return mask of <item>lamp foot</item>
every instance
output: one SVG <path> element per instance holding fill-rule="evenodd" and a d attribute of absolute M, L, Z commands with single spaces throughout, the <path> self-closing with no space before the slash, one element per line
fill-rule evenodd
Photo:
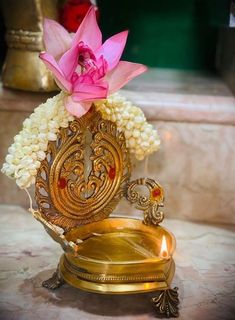
<path fill-rule="evenodd" d="M 53 274 L 51 278 L 42 282 L 42 286 L 50 290 L 54 290 L 62 286 L 65 282 L 60 275 L 59 270 L 59 265 L 56 270 Z"/>
<path fill-rule="evenodd" d="M 160 295 L 151 299 L 155 309 L 156 310 L 161 314 L 167 315 L 165 316 L 168 317 L 177 317 L 179 316 L 178 309 L 179 302 L 178 293 L 178 288 L 176 287 L 173 289 L 170 288 L 165 290 L 160 291 Z"/>

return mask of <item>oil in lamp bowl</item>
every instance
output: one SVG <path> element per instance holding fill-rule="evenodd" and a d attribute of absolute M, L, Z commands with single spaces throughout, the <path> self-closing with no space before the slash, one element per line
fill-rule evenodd
<path fill-rule="evenodd" d="M 174 272 L 174 263 L 171 256 L 175 247 L 175 240 L 173 235 L 163 227 L 159 226 L 145 226 L 140 219 L 113 217 L 68 231 L 65 235 L 66 240 L 79 243 L 78 249 L 76 255 L 67 250 L 61 259 L 60 264 L 60 272 L 65 281 L 82 289 L 95 292 L 116 294 L 125 293 L 137 293 L 169 288 Z M 160 256 L 161 246 L 163 235 L 167 240 L 168 248 L 170 248 L 169 252 L 166 258 Z"/>

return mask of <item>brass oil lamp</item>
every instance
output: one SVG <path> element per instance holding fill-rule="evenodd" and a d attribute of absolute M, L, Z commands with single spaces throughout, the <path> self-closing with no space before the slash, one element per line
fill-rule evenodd
<path fill-rule="evenodd" d="M 64 252 L 52 277 L 43 282 L 42 286 L 53 290 L 66 283 L 83 290 L 104 294 L 136 294 L 157 291 L 156 296 L 152 300 L 154 306 L 158 313 L 163 314 L 169 317 L 178 315 L 178 295 L 177 288 L 172 289 L 171 284 L 175 271 L 175 264 L 172 257 L 175 247 L 175 239 L 172 233 L 159 225 L 164 217 L 160 210 L 163 206 L 164 194 L 162 187 L 153 179 L 143 178 L 131 181 L 131 165 L 129 153 L 123 133 L 118 131 L 115 123 L 103 119 L 98 111 L 93 107 L 87 114 L 70 122 L 68 128 L 61 128 L 57 136 L 57 140 L 48 143 L 46 158 L 42 161 L 36 177 L 36 191 L 35 196 L 38 209 L 33 212 L 35 218 L 41 222 L 50 236 L 62 246 Z M 143 220 L 127 217 L 109 216 L 123 196 L 138 209 L 143 210 Z M 138 190 L 144 186 L 148 191 L 148 196 Z"/>
<path fill-rule="evenodd" d="M 54 20 L 46 19 L 43 25 L 44 30 L 43 41 L 46 51 L 40 53 L 40 57 L 52 74 L 62 92 L 36 108 L 33 114 L 24 121 L 22 131 L 16 136 L 7 156 L 2 171 L 8 176 L 15 179 L 18 186 L 26 191 L 31 184 L 35 184 L 36 209 L 30 208 L 35 218 L 41 222 L 51 237 L 60 244 L 64 252 L 52 277 L 43 282 L 43 286 L 53 290 L 66 283 L 83 290 L 105 294 L 136 294 L 156 291 L 157 295 L 152 300 L 155 310 L 169 317 L 178 315 L 178 291 L 170 287 L 175 271 L 175 265 L 172 257 L 175 247 L 175 239 L 172 233 L 159 225 L 164 218 L 162 210 L 164 197 L 163 188 L 155 181 L 149 178 L 131 179 L 131 164 L 129 152 L 133 151 L 131 145 L 127 149 L 128 129 L 127 124 L 144 124 L 135 130 L 142 139 L 134 140 L 134 130 L 129 132 L 136 145 L 140 147 L 145 145 L 144 130 L 147 126 L 143 112 L 128 102 L 123 107 L 121 100 L 113 95 L 129 81 L 147 70 L 145 65 L 120 60 L 126 41 L 128 32 L 124 31 L 113 36 L 102 43 L 102 36 L 96 20 L 96 8 L 91 6 L 76 33 L 72 35 Z M 118 203 L 123 197 L 143 213 L 143 220 L 127 217 L 110 216 Z M 14 35 L 20 35 L 22 41 L 30 44 L 30 50 L 36 50 L 32 55 L 39 50 L 42 43 L 42 24 L 36 35 L 22 30 L 13 30 L 8 40 L 14 44 Z M 10 87 L 27 88 L 22 86 L 23 71 L 19 68 L 20 85 L 4 83 Z M 46 86 L 48 79 L 37 70 L 36 74 Z M 128 116 L 125 121 L 127 127 L 118 125 L 125 112 Z M 150 130 L 151 143 L 157 145 L 156 135 Z M 30 43 L 32 36 L 40 42 L 40 46 Z M 143 148 L 141 154 L 145 152 L 149 154 L 150 150 Z M 19 48 L 17 43 L 17 50 L 25 49 L 25 44 Z M 31 89 L 36 80 L 30 81 Z M 107 119 L 108 110 L 112 117 Z M 29 70 L 31 63 L 25 64 Z M 151 152 L 156 150 L 152 145 Z"/>

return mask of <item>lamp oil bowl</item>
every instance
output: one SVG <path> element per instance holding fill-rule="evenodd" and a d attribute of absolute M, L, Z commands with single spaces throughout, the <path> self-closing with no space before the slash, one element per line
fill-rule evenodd
<path fill-rule="evenodd" d="M 131 166 L 128 149 L 126 145 L 124 134 L 118 131 L 115 123 L 103 119 L 100 113 L 93 108 L 86 115 L 71 122 L 68 128 L 61 128 L 57 136 L 57 141 L 49 142 L 46 157 L 41 163 L 36 179 L 36 200 L 38 207 L 34 215 L 44 226 L 46 230 L 55 241 L 59 242 L 64 251 L 57 268 L 51 278 L 43 282 L 43 286 L 49 289 L 56 289 L 65 282 L 73 286 L 87 291 L 105 294 L 125 294 L 158 291 L 157 296 L 151 299 L 157 311 L 169 317 L 178 315 L 178 297 L 177 288 L 171 290 L 170 286 L 175 270 L 175 265 L 172 257 L 175 247 L 175 240 L 173 235 L 159 224 L 163 219 L 163 213 L 159 210 L 163 205 L 164 196 L 162 187 L 152 179 L 144 178 L 131 181 Z M 138 209 L 143 210 L 143 221 L 135 218 L 117 217 L 109 216 L 123 196 Z M 141 186 L 147 188 L 148 194 L 143 194 L 138 190 Z"/>

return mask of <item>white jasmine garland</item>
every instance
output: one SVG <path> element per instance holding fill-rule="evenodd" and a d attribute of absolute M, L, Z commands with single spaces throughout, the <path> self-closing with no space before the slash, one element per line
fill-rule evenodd
<path fill-rule="evenodd" d="M 35 177 L 37 173 L 37 169 L 40 167 L 41 161 L 45 159 L 48 141 L 55 141 L 57 138 L 57 133 L 60 127 L 67 127 L 70 121 L 74 120 L 74 116 L 68 113 L 63 104 L 64 93 L 62 92 L 57 95 L 49 99 L 44 103 L 38 106 L 30 116 L 23 123 L 23 129 L 14 138 L 14 142 L 8 149 L 9 154 L 7 155 L 1 171 L 10 177 L 16 179 L 17 185 L 21 188 L 26 188 L 35 183 Z"/>
<path fill-rule="evenodd" d="M 57 95 L 49 99 L 44 103 L 38 106 L 30 116 L 23 123 L 23 129 L 14 138 L 14 143 L 9 147 L 7 155 L 1 171 L 9 177 L 15 179 L 18 186 L 23 189 L 35 183 L 35 177 L 37 173 L 37 169 L 40 167 L 41 161 L 45 159 L 48 142 L 57 140 L 57 133 L 59 129 L 68 127 L 69 123 L 74 120 L 74 116 L 69 113 L 65 108 L 63 102 L 65 93 L 62 92 Z M 152 125 L 148 124 L 143 113 L 138 107 L 134 106 L 119 94 L 114 94 L 106 99 L 95 103 L 96 109 L 100 111 L 104 119 L 110 120 L 116 123 L 118 129 L 124 132 L 127 144 L 130 150 L 138 160 L 142 160 L 146 156 L 154 152 L 159 148 L 160 142 L 157 131 L 153 129 Z"/>
<path fill-rule="evenodd" d="M 118 93 L 116 93 L 108 97 L 106 100 L 96 102 L 95 105 L 97 110 L 101 111 L 102 115 L 104 119 L 110 120 L 116 123 L 118 130 L 123 131 L 125 135 L 127 146 L 129 148 L 130 152 L 134 154 L 137 160 L 143 160 L 145 157 L 158 150 L 160 145 L 160 140 L 157 132 L 152 125 L 147 123 L 145 116 L 141 109 L 135 106 Z"/>

